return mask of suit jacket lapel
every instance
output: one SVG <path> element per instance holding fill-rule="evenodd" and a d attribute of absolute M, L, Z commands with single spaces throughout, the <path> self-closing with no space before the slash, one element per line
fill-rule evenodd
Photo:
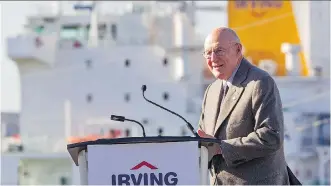
<path fill-rule="evenodd" d="M 214 130 L 214 134 L 215 136 L 216 132 L 221 125 L 233 109 L 237 102 L 238 102 L 241 95 L 244 89 L 243 87 L 236 87 L 232 86 L 228 88 L 230 89 L 229 90 L 220 108 L 220 113 L 216 121 L 216 125 Z"/>
<path fill-rule="evenodd" d="M 213 105 L 213 109 L 210 110 L 214 112 L 215 113 L 211 115 L 214 115 L 213 121 L 214 125 L 211 125 L 214 127 L 212 131 L 214 131 L 216 122 L 217 120 L 217 118 L 219 114 L 220 108 L 220 104 L 221 98 L 220 94 L 223 90 L 222 84 L 222 80 L 217 80 L 217 81 L 211 92 L 211 96 L 214 98 L 215 98 L 214 104 Z"/>
<path fill-rule="evenodd" d="M 241 62 L 240 66 L 233 80 L 232 85 L 233 86 L 230 86 L 228 91 L 220 107 L 219 113 L 216 122 L 214 130 L 214 135 L 215 135 L 217 131 L 231 112 L 236 104 L 239 100 L 244 90 L 244 88 L 241 84 L 246 78 L 247 77 L 247 73 L 250 67 L 250 65 L 248 61 L 247 62 L 244 58 Z"/>

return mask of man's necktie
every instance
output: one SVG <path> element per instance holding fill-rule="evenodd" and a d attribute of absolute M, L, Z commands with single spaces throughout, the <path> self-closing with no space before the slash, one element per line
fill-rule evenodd
<path fill-rule="evenodd" d="M 223 86 L 223 93 L 222 100 L 221 104 L 222 104 L 228 91 L 228 86 L 226 82 L 225 83 Z"/>
<path fill-rule="evenodd" d="M 221 107 L 224 101 L 224 100 L 229 88 L 226 82 L 222 82 L 225 84 L 222 84 L 223 88 L 222 90 L 223 90 L 220 95 L 220 99 L 221 99 L 219 103 L 219 106 L 217 110 L 217 117 L 215 118 L 218 118 L 221 111 Z M 219 134 L 220 130 L 216 131 L 216 132 L 215 136 L 219 136 Z"/>

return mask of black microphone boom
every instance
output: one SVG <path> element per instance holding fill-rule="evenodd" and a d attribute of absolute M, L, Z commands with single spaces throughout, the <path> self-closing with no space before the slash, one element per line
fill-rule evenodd
<path fill-rule="evenodd" d="M 192 125 L 184 118 L 178 114 L 160 105 L 149 100 L 145 97 L 144 92 L 145 92 L 147 88 L 146 85 L 143 85 L 142 88 L 142 92 L 144 99 L 148 102 L 161 108 L 179 117 L 186 122 L 187 126 L 196 137 L 199 137 L 197 133 L 195 131 Z"/>
<path fill-rule="evenodd" d="M 111 115 L 111 120 L 123 122 L 126 121 L 128 121 L 136 123 L 141 126 L 141 127 L 143 131 L 143 136 L 146 137 L 145 130 L 142 124 L 135 120 L 125 118 L 124 116 Z"/>

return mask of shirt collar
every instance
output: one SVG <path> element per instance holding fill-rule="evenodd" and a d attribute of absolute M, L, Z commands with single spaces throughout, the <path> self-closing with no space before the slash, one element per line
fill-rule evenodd
<path fill-rule="evenodd" d="M 238 70 L 241 64 L 241 60 L 240 62 L 234 70 L 231 76 L 230 76 L 228 80 L 224 80 L 223 82 L 227 82 L 226 83 L 229 88 L 231 86 L 236 73 Z M 223 85 L 224 87 L 224 84 Z"/>

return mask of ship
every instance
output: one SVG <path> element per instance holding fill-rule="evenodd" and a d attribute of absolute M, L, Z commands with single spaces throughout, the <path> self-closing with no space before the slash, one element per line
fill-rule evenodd
<path fill-rule="evenodd" d="M 2 164 L 7 170 L 2 170 L 2 184 L 35 185 L 39 184 L 72 185 L 79 184 L 79 169 L 71 160 L 66 148 L 66 144 L 103 138 L 114 138 L 142 136 L 142 131 L 139 125 L 111 120 L 110 115 L 119 115 L 141 122 L 145 128 L 147 136 L 192 136 L 191 132 L 181 119 L 148 103 L 143 99 L 141 87 L 146 84 L 145 96 L 159 104 L 180 114 L 197 128 L 203 95 L 206 88 L 214 79 L 207 67 L 202 56 L 204 39 L 196 31 L 196 11 L 223 11 L 227 16 L 227 25 L 214 25 L 231 27 L 237 32 L 243 45 L 245 57 L 252 63 L 270 73 L 278 85 L 283 103 L 285 131 L 284 145 L 287 163 L 301 182 L 305 184 L 330 184 L 330 71 L 330 10 L 328 1 L 313 2 L 279 1 L 230 1 L 224 6 L 202 6 L 193 1 L 167 1 L 129 2 L 126 9 L 116 12 L 106 12 L 107 2 L 96 1 L 90 2 L 80 1 L 72 4 L 73 12 L 68 13 L 63 10 L 60 2 L 46 13 L 28 17 L 25 33 L 7 39 L 8 55 L 17 65 L 20 75 L 22 108 L 19 114 L 19 135 L 10 135 L 5 137 L 6 147 L 2 153 Z"/>

